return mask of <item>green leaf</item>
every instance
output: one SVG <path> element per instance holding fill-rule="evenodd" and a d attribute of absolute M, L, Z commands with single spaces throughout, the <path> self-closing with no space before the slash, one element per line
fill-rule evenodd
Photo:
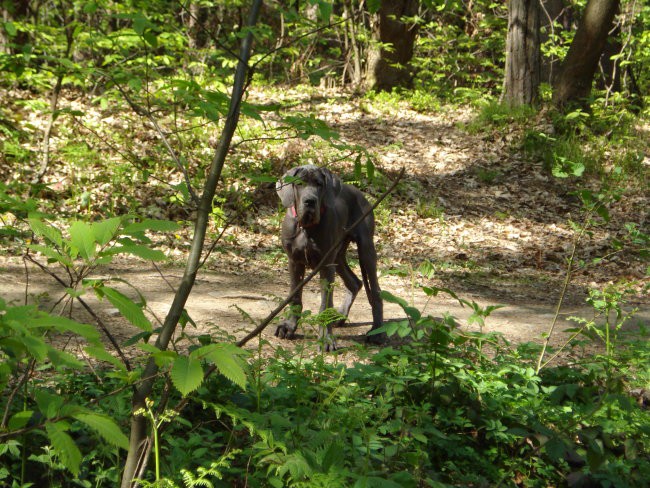
<path fill-rule="evenodd" d="M 194 359 L 184 356 L 180 356 L 175 360 L 171 370 L 170 375 L 172 382 L 182 395 L 185 396 L 199 387 L 203 380 L 203 369 L 199 360 Z"/>
<path fill-rule="evenodd" d="M 319 0 L 318 3 L 319 12 L 319 16 L 324 23 L 330 23 L 331 16 L 333 9 L 333 3 L 329 1 Z"/>
<path fill-rule="evenodd" d="M 36 252 L 40 253 L 44 256 L 48 258 L 48 261 L 53 262 L 59 262 L 65 266 L 72 267 L 73 263 L 71 258 L 59 252 L 55 249 L 45 245 L 41 245 L 29 244 L 28 248 Z"/>
<path fill-rule="evenodd" d="M 51 444 L 55 451 L 57 456 L 63 465 L 75 476 L 79 474 L 82 457 L 80 450 L 70 436 L 65 431 L 68 425 L 63 422 L 46 423 L 46 432 Z"/>
<path fill-rule="evenodd" d="M 403 299 L 394 295 L 382 289 L 381 296 L 384 300 L 389 302 L 399 304 L 407 315 L 407 316 L 416 320 L 420 319 L 421 315 L 420 311 L 416 308 L 411 306 Z"/>
<path fill-rule="evenodd" d="M 11 417 L 8 423 L 9 430 L 15 430 L 20 429 L 26 426 L 32 417 L 34 412 L 31 410 L 24 410 L 17 413 Z"/>
<path fill-rule="evenodd" d="M 34 357 L 38 361 L 43 361 L 47 356 L 48 350 L 47 346 L 42 339 L 32 335 L 27 335 L 19 338 L 22 343 L 26 348 L 30 355 Z"/>
<path fill-rule="evenodd" d="M 104 415 L 87 412 L 74 414 L 73 417 L 82 422 L 92 429 L 96 431 L 104 440 L 110 444 L 123 449 L 128 450 L 129 446 L 129 440 L 120 429 L 118 425 L 110 418 Z"/>
<path fill-rule="evenodd" d="M 59 367 L 67 367 L 79 369 L 83 367 L 84 363 L 77 359 L 73 354 L 50 347 L 48 350 L 48 357 L 54 366 Z"/>
<path fill-rule="evenodd" d="M 17 33 L 17 30 L 15 25 L 11 22 L 5 22 L 4 25 L 5 30 L 10 37 L 15 37 Z"/>
<path fill-rule="evenodd" d="M 163 220 L 145 219 L 140 222 L 132 223 L 124 228 L 123 233 L 127 235 L 133 235 L 148 230 L 165 232 L 170 231 L 177 231 L 181 226 L 175 222 Z"/>
<path fill-rule="evenodd" d="M 207 361 L 215 365 L 221 374 L 237 385 L 244 389 L 247 381 L 246 374 L 241 362 L 239 359 L 241 355 L 246 354 L 241 349 L 231 344 L 210 344 L 192 352 L 192 357 L 203 357 Z"/>
<path fill-rule="evenodd" d="M 58 415 L 59 411 L 64 403 L 64 399 L 57 395 L 55 395 L 44 389 L 39 389 L 34 392 L 34 398 L 39 410 L 46 418 L 51 419 Z"/>
<path fill-rule="evenodd" d="M 142 36 L 146 43 L 150 45 L 151 47 L 156 48 L 158 45 L 158 40 L 157 36 L 153 31 L 149 30 L 143 33 Z"/>
<path fill-rule="evenodd" d="M 344 447 L 337 442 L 332 442 L 329 446 L 323 456 L 322 467 L 325 473 L 329 472 L 330 468 L 333 466 L 335 467 L 344 465 L 344 459 L 345 451 Z"/>
<path fill-rule="evenodd" d="M 115 306 L 126 319 L 135 326 L 147 332 L 152 330 L 152 325 L 145 315 L 141 307 L 132 300 L 114 288 L 104 286 L 95 288 L 97 294 L 106 296 L 113 306 Z"/>
<path fill-rule="evenodd" d="M 567 448 L 565 444 L 561 439 L 557 438 L 551 438 L 544 444 L 543 449 L 549 456 L 553 461 L 556 461 L 564 458 L 564 457 L 567 452 Z"/>
<path fill-rule="evenodd" d="M 125 366 L 119 359 L 115 357 L 111 354 L 102 346 L 90 346 L 85 348 L 85 352 L 95 359 L 109 363 L 121 370 L 126 370 Z"/>
<path fill-rule="evenodd" d="M 89 14 L 94 14 L 96 11 L 98 7 L 97 2 L 92 1 L 87 3 L 86 3 L 83 8 L 84 13 Z"/>
<path fill-rule="evenodd" d="M 382 0 L 368 0 L 367 3 L 368 12 L 372 14 L 376 13 L 378 12 L 381 5 Z"/>
<path fill-rule="evenodd" d="M 146 29 L 152 27 L 151 22 L 141 13 L 139 13 L 134 16 L 133 21 L 133 28 L 136 33 L 141 36 L 143 35 Z"/>
<path fill-rule="evenodd" d="M 92 233 L 96 242 L 103 246 L 112 240 L 117 234 L 117 232 L 122 222 L 122 217 L 114 217 L 114 218 L 92 223 L 91 226 Z"/>
<path fill-rule="evenodd" d="M 31 319 L 29 326 L 32 327 L 52 327 L 61 332 L 71 332 L 80 336 L 81 336 L 91 342 L 96 343 L 100 341 L 100 335 L 93 325 L 83 324 L 64 317 L 51 315 L 42 312 L 39 317 Z"/>
<path fill-rule="evenodd" d="M 81 257 L 86 260 L 90 260 L 94 257 L 96 249 L 95 237 L 94 236 L 90 225 L 82 221 L 74 221 L 69 229 L 70 235 L 70 240 L 73 246 L 78 250 Z"/>
<path fill-rule="evenodd" d="M 28 221 L 30 227 L 34 233 L 42 237 L 50 243 L 54 244 L 59 247 L 62 247 L 63 239 L 62 235 L 59 229 L 51 225 L 40 219 L 34 218 L 29 218 Z"/>

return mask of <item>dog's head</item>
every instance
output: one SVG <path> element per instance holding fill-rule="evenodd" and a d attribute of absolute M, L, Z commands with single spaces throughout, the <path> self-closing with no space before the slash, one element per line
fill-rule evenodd
<path fill-rule="evenodd" d="M 276 184 L 276 190 L 285 208 L 291 208 L 301 227 L 311 227 L 317 225 L 320 221 L 321 215 L 326 211 L 327 207 L 333 207 L 335 199 L 341 189 L 341 181 L 328 170 L 314 165 L 306 165 L 289 170 Z"/>

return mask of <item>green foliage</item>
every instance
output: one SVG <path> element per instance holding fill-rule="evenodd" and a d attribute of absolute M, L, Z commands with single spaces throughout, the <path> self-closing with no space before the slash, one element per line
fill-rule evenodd
<path fill-rule="evenodd" d="M 91 326 L 40 311 L 34 306 L 8 306 L 0 297 L 0 390 L 4 392 L 0 404 L 3 414 L 3 428 L 0 437 L 0 449 L 11 453 L 12 457 L 20 459 L 23 449 L 27 454 L 32 446 L 23 445 L 27 439 L 37 438 L 39 434 L 45 434 L 54 454 L 66 469 L 75 475 L 79 474 L 82 454 L 69 432 L 80 430 L 72 422 L 77 421 L 94 431 L 107 443 L 123 449 L 128 448 L 128 441 L 115 421 L 109 417 L 83 406 L 85 402 L 82 398 L 72 399 L 54 391 L 47 381 L 43 382 L 39 377 L 30 378 L 32 371 L 48 372 L 57 371 L 62 375 L 71 374 L 65 371 L 74 370 L 70 377 L 85 367 L 75 356 L 52 345 L 48 339 L 55 334 L 71 334 L 77 336 L 88 344 L 84 352 L 91 357 L 101 360 L 107 353 L 101 343 L 99 333 Z M 22 458 L 24 463 L 27 455 Z"/>

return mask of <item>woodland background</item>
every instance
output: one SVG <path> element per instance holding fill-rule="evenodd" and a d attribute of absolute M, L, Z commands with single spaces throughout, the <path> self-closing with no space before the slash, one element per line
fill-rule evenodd
<path fill-rule="evenodd" d="M 644 486 L 650 478 L 650 350 L 648 346 L 649 166 L 650 6 L 635 0 L 584 0 L 219 1 L 4 0 L 0 32 L 0 279 L 0 486 L 68 486 Z M 383 348 L 365 348 L 363 314 L 344 330 L 344 351 L 319 354 L 316 329 L 337 318 L 334 312 L 304 315 L 301 341 L 275 340 L 272 325 L 285 297 L 286 263 L 277 236 L 281 216 L 274 183 L 289 167 L 308 163 L 323 164 L 362 189 L 374 203 L 398 179 L 398 184 L 375 208 L 382 287 L 391 315 L 384 326 L 391 339 Z M 203 280 L 218 290 L 238 281 L 232 315 L 219 309 L 210 316 L 191 314 L 189 304 Z M 513 327 L 496 332 L 491 323 L 503 320 L 504 304 L 518 305 Z M 535 306 L 553 304 L 543 329 L 531 328 Z M 159 284 L 172 290 L 160 309 L 150 296 Z M 251 295 L 259 306 L 245 306 Z"/>

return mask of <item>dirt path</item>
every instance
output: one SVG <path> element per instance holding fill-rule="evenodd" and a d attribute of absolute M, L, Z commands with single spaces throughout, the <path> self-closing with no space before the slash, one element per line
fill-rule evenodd
<path fill-rule="evenodd" d="M 186 333 L 193 336 L 205 334 L 226 340 L 230 337 L 241 338 L 255 326 L 243 315 L 248 315 L 252 321 L 259 322 L 273 309 L 288 290 L 285 274 L 269 269 L 257 269 L 256 273 L 225 274 L 209 271 L 200 274 L 187 306 L 188 312 L 198 327 L 187 326 Z M 478 292 L 464 294 L 463 298 L 484 306 L 497 304 L 505 306 L 493 312 L 486 322 L 485 332 L 499 332 L 509 341 L 516 344 L 529 341 L 541 343 L 553 320 L 556 305 L 548 301 L 523 300 L 505 292 L 498 301 Z M 141 262 L 131 261 L 103 270 L 102 278 L 118 277 L 135 285 L 145 295 L 150 311 L 162 321 L 173 298 L 172 286 L 178 283 L 182 274 L 182 268 L 166 267 L 162 269 L 163 277 L 154 269 Z M 407 299 L 418 308 L 435 317 L 448 313 L 457 318 L 462 330 L 478 330 L 478 326 L 466 324 L 471 311 L 468 307 L 461 307 L 455 299 L 441 295 L 430 299 L 421 291 L 412 287 L 409 279 L 395 276 L 382 276 L 381 281 L 383 289 Z M 361 342 L 370 325 L 371 311 L 364 296 L 360 295 L 352 309 L 348 326 L 334 330 L 341 348 L 340 359 L 346 361 L 354 360 L 354 350 L 349 348 Z M 4 283 L 2 296 L 15 304 L 23 303 L 27 281 L 23 268 L 17 258 L 3 260 L 0 267 L 0 282 Z M 28 291 L 29 301 L 38 301 L 42 309 L 49 310 L 64 294 L 52 278 L 35 269 L 30 270 Z M 86 298 L 93 309 L 108 326 L 120 344 L 140 331 L 124 320 L 108 301 L 99 301 L 89 294 Z M 308 326 L 299 330 L 298 340 L 292 341 L 279 340 L 272 335 L 275 329 L 272 324 L 262 333 L 267 354 L 277 347 L 291 348 L 302 345 L 312 352 L 316 350 L 315 330 Z M 586 306 L 570 305 L 564 308 L 551 344 L 560 345 L 568 335 L 562 331 L 573 323 L 566 320 L 566 316 L 573 315 L 589 318 L 594 313 Z M 307 286 L 304 297 L 306 309 L 317 310 L 319 303 L 318 284 L 312 283 Z M 405 315 L 398 305 L 386 303 L 385 316 L 387 320 L 403 319 Z M 643 308 L 628 325 L 633 326 L 640 322 L 650 327 L 650 314 L 647 307 Z M 92 323 L 92 318 L 75 304 L 72 315 L 79 320 Z M 112 284 L 135 298 L 134 292 L 122 283 Z M 139 352 L 133 347 L 125 349 L 127 356 L 133 357 Z M 79 344 L 70 343 L 67 349 L 79 351 Z M 252 341 L 247 347 L 255 348 L 258 342 Z"/>

